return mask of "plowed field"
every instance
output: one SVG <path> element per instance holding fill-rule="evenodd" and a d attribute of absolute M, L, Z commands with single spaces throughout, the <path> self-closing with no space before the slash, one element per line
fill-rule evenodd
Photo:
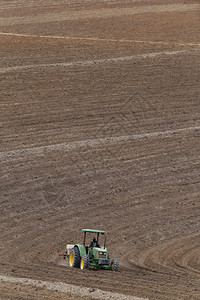
<path fill-rule="evenodd" d="M 200 37 L 200 5 L 198 0 L 101 1 L 0 0 L 0 177 L 0 274 L 52 282 L 62 282 L 70 284 L 143 298 L 174 300 L 181 299 L 200 300 Z M 119 259 L 120 269 L 118 273 L 103 271 L 69 269 L 57 255 L 57 251 L 64 251 L 66 244 L 82 242 L 81 228 L 103 229 L 108 231 L 107 245 L 111 256 Z M 15 288 L 11 283 L 0 281 L 0 299 L 78 299 L 74 296 L 20 285 Z"/>

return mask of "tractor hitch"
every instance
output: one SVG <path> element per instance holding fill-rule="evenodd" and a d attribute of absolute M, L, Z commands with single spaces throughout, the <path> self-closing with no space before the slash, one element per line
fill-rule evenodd
<path fill-rule="evenodd" d="M 63 257 L 63 259 L 66 259 L 67 256 L 67 259 L 69 255 L 66 253 L 59 253 L 58 251 L 57 255 L 61 257 Z"/>

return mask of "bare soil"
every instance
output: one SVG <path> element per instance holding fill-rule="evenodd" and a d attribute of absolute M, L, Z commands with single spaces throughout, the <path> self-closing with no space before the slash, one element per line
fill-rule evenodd
<path fill-rule="evenodd" d="M 0 253 L 0 274 L 54 282 L 60 282 L 145 298 L 173 300 L 182 299 L 200 300 L 200 83 L 200 8 L 198 0 L 154 1 L 32 1 L 0 1 L 0 171 L 0 230 L 1 234 Z M 81 231 L 83 227 L 108 230 L 107 244 L 111 257 L 120 259 L 120 269 L 118 273 L 90 270 L 82 272 L 77 269 L 70 269 L 57 255 L 57 251 L 64 251 L 66 244 L 83 241 Z M 0 299 L 39 299 L 74 299 L 73 296 L 47 290 L 18 284 L 16 288 L 8 282 L 0 283 Z"/>

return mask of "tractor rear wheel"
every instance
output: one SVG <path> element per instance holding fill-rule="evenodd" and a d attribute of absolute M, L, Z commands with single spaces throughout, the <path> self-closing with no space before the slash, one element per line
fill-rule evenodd
<path fill-rule="evenodd" d="M 118 272 L 119 268 L 119 263 L 117 259 L 113 259 L 111 262 L 112 271 L 117 272 Z"/>
<path fill-rule="evenodd" d="M 88 255 L 87 254 L 83 255 L 83 256 L 80 263 L 80 268 L 81 270 L 86 269 L 88 269 L 90 264 L 90 259 Z"/>
<path fill-rule="evenodd" d="M 75 247 L 71 249 L 69 255 L 69 260 L 68 262 L 70 267 L 79 268 L 80 264 L 80 256 L 79 249 L 76 247 Z"/>

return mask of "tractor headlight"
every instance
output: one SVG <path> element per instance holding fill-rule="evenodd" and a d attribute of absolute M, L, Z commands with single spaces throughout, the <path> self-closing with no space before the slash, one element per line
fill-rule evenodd
<path fill-rule="evenodd" d="M 101 258 L 105 259 L 106 258 L 106 254 L 108 253 L 104 252 L 98 252 L 97 254 L 97 258 L 100 259 Z"/>

